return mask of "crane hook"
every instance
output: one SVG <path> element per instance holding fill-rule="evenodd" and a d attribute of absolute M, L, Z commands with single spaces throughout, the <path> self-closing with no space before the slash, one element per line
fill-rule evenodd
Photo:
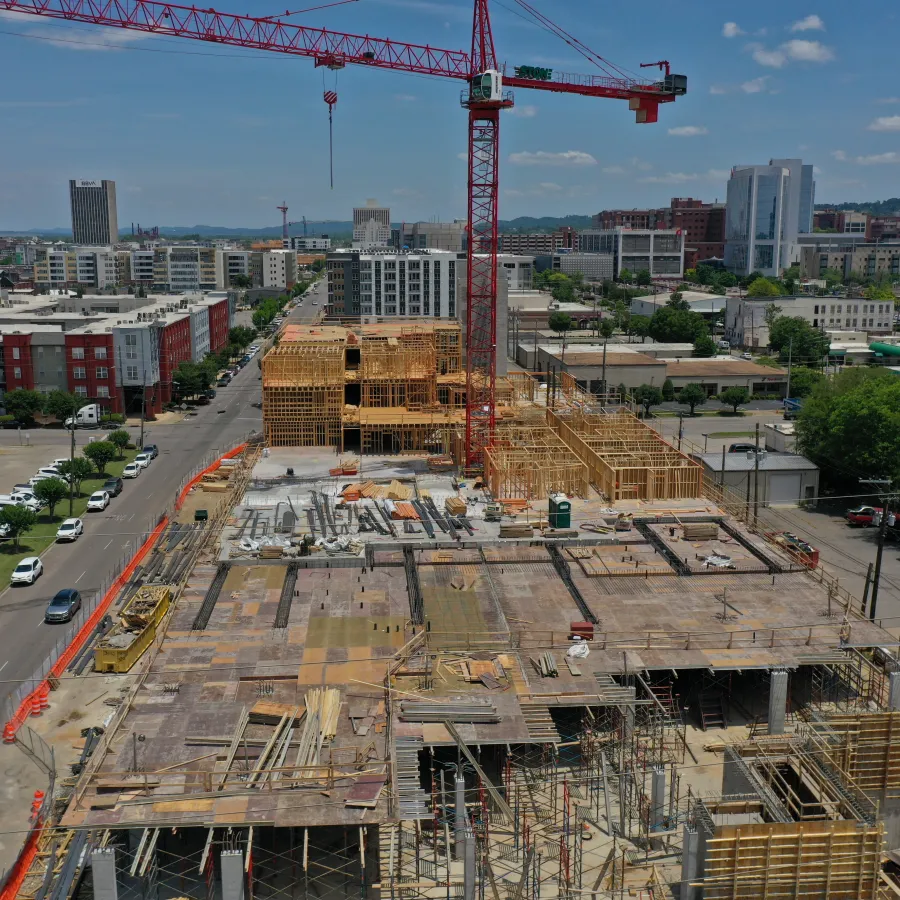
<path fill-rule="evenodd" d="M 331 188 L 333 191 L 333 131 L 332 114 L 334 105 L 336 105 L 338 97 L 337 92 L 329 89 L 324 92 L 323 98 L 328 106 L 329 113 L 329 152 L 330 180 Z"/>

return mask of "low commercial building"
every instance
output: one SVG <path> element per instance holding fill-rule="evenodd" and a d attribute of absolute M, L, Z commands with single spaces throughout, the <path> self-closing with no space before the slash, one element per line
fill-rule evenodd
<path fill-rule="evenodd" d="M 682 278 L 684 271 L 684 235 L 679 229 L 640 230 L 619 227 L 609 230 L 592 230 L 582 231 L 579 236 L 579 251 L 584 252 L 613 254 L 614 276 L 618 277 L 621 272 L 626 269 L 633 274 L 644 270 L 649 271 L 652 277 Z"/>
<path fill-rule="evenodd" d="M 814 245 L 802 246 L 800 250 L 800 277 L 818 278 L 828 269 L 837 269 L 845 278 L 856 272 L 867 278 L 875 278 L 881 276 L 896 278 L 900 275 L 900 242 L 892 243 L 860 243 L 853 246 L 840 246 L 834 249 L 825 247 L 818 242 Z"/>
<path fill-rule="evenodd" d="M 763 366 L 756 363 L 728 356 L 709 358 L 673 359 L 664 360 L 666 367 L 664 378 L 670 379 L 677 390 L 690 383 L 700 384 L 708 396 L 713 396 L 730 387 L 743 387 L 751 394 L 763 394 L 776 397 L 786 396 L 787 370 Z"/>
<path fill-rule="evenodd" d="M 391 244 L 397 250 L 414 250 L 427 249 L 444 250 L 452 252 L 464 252 L 467 248 L 467 224 L 465 220 L 456 220 L 452 222 L 423 222 L 405 223 L 399 228 L 391 229 Z M 322 248 L 306 248 L 310 249 L 324 249 Z"/>
<path fill-rule="evenodd" d="M 552 233 L 501 233 L 498 237 L 498 251 L 506 253 L 517 253 L 549 255 L 563 249 L 578 250 L 578 233 L 571 227 L 565 226 Z"/>
<path fill-rule="evenodd" d="M 285 245 L 286 248 L 305 253 L 311 251 L 327 251 L 331 249 L 331 240 L 328 236 L 324 234 L 318 237 L 300 236 L 293 236 L 288 239 Z"/>
<path fill-rule="evenodd" d="M 569 275 L 580 273 L 588 281 L 597 283 L 613 279 L 615 271 L 615 259 L 611 253 L 578 252 L 557 252 L 551 255 L 550 267 L 554 271 Z"/>
<path fill-rule="evenodd" d="M 690 310 L 710 318 L 716 317 L 726 307 L 726 297 L 724 296 L 696 291 L 683 291 L 682 300 L 688 304 Z M 632 298 L 630 305 L 630 310 L 633 315 L 640 315 L 651 317 L 659 308 L 664 307 L 670 298 L 670 294 L 666 292 L 658 292 L 653 294 Z"/>
<path fill-rule="evenodd" d="M 819 469 L 814 463 L 802 456 L 792 454 L 763 451 L 758 454 L 752 451 L 747 453 L 718 453 L 698 454 L 694 457 L 703 465 L 705 475 L 716 484 L 722 484 L 740 497 L 745 497 L 749 486 L 751 498 L 757 496 L 761 505 L 795 505 L 802 502 L 814 501 L 818 495 Z"/>
<path fill-rule="evenodd" d="M 546 374 L 552 371 L 565 372 L 572 376 L 582 389 L 595 393 L 601 393 L 604 374 L 604 348 L 602 343 L 568 346 L 564 351 L 559 343 L 547 343 L 538 346 L 537 353 L 533 358 L 533 370 Z M 608 385 L 624 384 L 626 388 L 632 389 L 644 384 L 651 384 L 661 387 L 666 378 L 667 362 L 658 359 L 622 345 L 607 345 L 605 355 L 605 379 Z M 525 341 L 520 348 L 526 352 L 530 349 Z"/>

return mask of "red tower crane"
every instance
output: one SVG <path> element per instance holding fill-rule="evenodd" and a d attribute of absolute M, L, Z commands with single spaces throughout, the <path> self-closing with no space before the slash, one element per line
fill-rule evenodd
<path fill-rule="evenodd" d="M 651 63 L 663 70 L 661 81 L 647 81 L 625 74 L 556 25 L 523 0 L 514 1 L 542 25 L 603 71 L 603 75 L 578 75 L 529 66 L 515 67 L 511 76 L 497 63 L 487 0 L 475 0 L 471 51 L 451 50 L 289 24 L 276 17 L 250 17 L 185 6 L 158 0 L 118 0 L 100 3 L 95 0 L 0 0 L 0 9 L 84 23 L 109 26 L 313 58 L 315 65 L 339 70 L 349 64 L 451 78 L 466 82 L 460 101 L 468 111 L 468 241 L 466 345 L 467 400 L 466 429 L 466 465 L 477 466 L 494 433 L 495 413 L 499 126 L 500 111 L 514 104 L 509 87 L 626 100 L 638 123 L 656 123 L 659 104 L 673 101 L 688 90 L 686 76 L 670 74 L 668 62 Z"/>

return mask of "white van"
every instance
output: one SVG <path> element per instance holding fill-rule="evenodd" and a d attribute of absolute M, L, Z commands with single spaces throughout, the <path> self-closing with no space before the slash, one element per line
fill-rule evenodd
<path fill-rule="evenodd" d="M 731 347 L 729 341 L 725 340 L 717 340 L 717 348 L 721 350 L 725 350 L 730 351 Z"/>

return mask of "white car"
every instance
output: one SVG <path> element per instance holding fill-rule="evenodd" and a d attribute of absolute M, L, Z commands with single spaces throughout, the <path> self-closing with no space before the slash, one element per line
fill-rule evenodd
<path fill-rule="evenodd" d="M 248 352 L 253 354 L 257 353 L 260 349 L 258 345 L 252 345 L 248 348 Z"/>
<path fill-rule="evenodd" d="M 11 575 L 11 584 L 33 584 L 43 572 L 43 567 L 41 561 L 38 557 L 25 557 L 17 566 Z"/>
<path fill-rule="evenodd" d="M 74 541 L 83 533 L 84 529 L 82 520 L 78 518 L 68 518 L 62 522 L 57 532 L 56 537 L 57 541 Z"/>
<path fill-rule="evenodd" d="M 748 352 L 743 352 L 741 355 L 741 359 L 746 360 L 750 360 L 751 362 L 753 358 L 752 353 Z"/>
<path fill-rule="evenodd" d="M 105 491 L 97 491 L 92 494 L 88 500 L 86 509 L 89 511 L 102 511 L 106 509 L 110 502 L 109 494 Z"/>
<path fill-rule="evenodd" d="M 146 453 L 142 452 L 142 453 L 137 454 L 133 462 L 138 465 L 142 468 L 147 468 L 150 464 L 153 458 L 151 453 Z"/>
<path fill-rule="evenodd" d="M 124 468 L 122 474 L 122 478 L 135 478 L 139 476 L 142 470 L 141 466 L 134 462 L 127 464 Z"/>
<path fill-rule="evenodd" d="M 54 459 L 48 466 L 48 468 L 54 468 L 58 469 L 61 464 L 65 462 L 70 462 L 70 457 L 62 458 Z"/>
<path fill-rule="evenodd" d="M 35 476 L 43 476 L 48 477 L 61 478 L 59 470 L 54 466 L 41 467 L 37 472 Z"/>

